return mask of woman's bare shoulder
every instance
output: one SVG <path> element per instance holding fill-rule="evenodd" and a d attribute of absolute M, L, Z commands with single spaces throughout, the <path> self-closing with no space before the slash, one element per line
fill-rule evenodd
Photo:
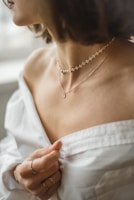
<path fill-rule="evenodd" d="M 53 48 L 47 47 L 49 48 L 44 47 L 46 48 L 42 47 L 44 48 L 40 48 L 32 52 L 30 56 L 28 58 L 24 67 L 24 69 L 23 73 L 24 79 L 28 81 L 30 79 L 31 81 L 39 78 L 41 74 L 45 71 L 50 62 L 50 58 L 53 59 L 54 52 L 54 48 L 52 47 Z"/>

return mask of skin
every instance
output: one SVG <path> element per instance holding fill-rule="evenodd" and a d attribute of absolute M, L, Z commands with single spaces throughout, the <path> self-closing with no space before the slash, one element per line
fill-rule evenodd
<path fill-rule="evenodd" d="M 10 9 L 12 13 L 14 23 L 17 25 L 21 26 L 26 24 L 30 25 L 31 24 L 36 23 L 36 21 L 39 21 L 40 21 L 38 13 L 39 12 L 37 4 L 39 2 L 35 1 L 34 0 L 32 4 L 31 1 L 21 0 L 23 1 L 17 0 L 13 0 L 14 4 Z M 33 12 L 35 16 L 34 17 L 37 20 L 33 20 L 33 14 L 32 16 L 31 13 L 32 12 Z M 29 11 L 30 9 L 32 11 L 30 12 Z"/>
<path fill-rule="evenodd" d="M 43 125 L 52 143 L 53 142 L 60 138 L 76 131 L 100 124 L 123 120 L 134 119 L 134 107 L 133 103 L 134 93 L 134 83 L 133 85 L 134 71 L 133 69 L 134 61 L 133 57 L 134 49 L 133 45 L 127 42 L 116 41 L 107 51 L 107 52 L 100 56 L 92 63 L 94 67 L 99 64 L 102 59 L 107 55 L 108 55 L 99 70 L 91 77 L 77 88 L 67 95 L 67 98 L 63 100 L 61 96 L 61 89 L 58 82 L 58 75 L 55 57 L 55 49 L 50 51 L 41 49 L 34 53 L 29 59 L 26 66 L 24 74 L 25 79 L 31 90 L 33 95 L 36 107 Z M 86 67 L 77 72 L 65 75 L 62 75 L 62 84 L 65 90 L 67 90 L 78 84 L 89 72 L 89 68 Z M 77 44 L 76 46 L 75 52 L 77 51 Z M 52 63 L 49 63 L 50 59 Z M 32 73 L 30 72 L 32 67 Z M 34 70 L 33 67 L 33 62 L 34 64 Z"/>
<path fill-rule="evenodd" d="M 62 145 L 60 141 L 58 141 L 51 146 L 46 148 L 36 150 L 33 154 L 28 157 L 24 162 L 16 166 L 16 167 L 14 171 L 15 178 L 19 184 L 32 194 L 39 197 L 40 199 L 45 200 L 52 196 L 52 195 L 59 186 L 61 177 L 58 160 L 59 155 L 58 151 L 60 150 L 61 146 Z M 37 173 L 36 175 L 32 174 L 31 169 L 31 160 L 33 160 L 32 168 L 34 165 L 34 169 Z M 48 178 L 52 177 L 55 182 L 54 183 Z M 42 184 L 43 182 L 45 183 L 45 187 L 44 188 Z"/>
<path fill-rule="evenodd" d="M 71 92 L 67 94 L 67 98 L 63 99 L 61 96 L 61 88 L 58 81 L 57 56 L 63 68 L 72 66 L 73 67 L 80 63 L 87 58 L 105 44 L 95 44 L 91 46 L 85 46 L 74 42 L 69 39 L 63 43 L 59 41 L 54 27 L 54 23 L 51 17 L 51 11 L 49 5 L 49 1 L 39 0 L 34 0 L 30 1 L 24 0 L 14 0 L 14 5 L 12 9 L 13 17 L 13 21 L 18 25 L 28 25 L 37 23 L 41 23 L 48 28 L 54 38 L 56 46 L 48 49 L 44 48 L 37 50 L 29 57 L 26 63 L 23 76 L 33 96 L 36 108 L 40 118 L 49 138 L 52 143 L 65 136 L 79 130 L 84 129 L 100 124 L 116 121 L 128 120 L 134 118 L 134 105 L 133 101 L 134 97 L 134 86 L 133 82 L 134 78 L 134 45 L 127 41 L 123 41 L 116 39 L 115 42 L 93 61 L 75 73 L 61 74 L 61 80 L 64 90 L 67 91 L 74 87 L 78 84 L 86 77 L 90 70 L 100 64 L 102 60 L 104 60 L 99 69 L 88 79 Z M 28 161 L 21 164 L 16 168 L 16 174 L 20 183 L 25 187 L 25 189 L 44 200 L 53 195 L 59 186 L 60 178 L 60 174 L 58 162 L 58 153 L 61 147 L 61 143 L 56 146 L 52 146 L 49 150 L 44 148 L 44 149 L 39 150 L 39 154 L 35 152 L 27 158 L 27 160 L 34 159 L 33 167 L 39 171 L 43 169 L 39 166 L 45 166 L 41 177 L 40 172 L 36 178 L 29 175 L 30 163 Z M 42 181 L 48 181 L 48 177 L 55 175 L 57 186 L 50 185 L 49 193 L 43 191 L 41 185 Z"/>

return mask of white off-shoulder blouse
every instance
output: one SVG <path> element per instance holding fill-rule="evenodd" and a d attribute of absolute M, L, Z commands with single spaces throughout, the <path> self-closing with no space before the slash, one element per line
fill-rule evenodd
<path fill-rule="evenodd" d="M 63 144 L 60 152 L 60 156 L 59 160 L 61 165 L 62 177 L 61 185 L 55 195 L 50 200 L 134 200 L 134 119 L 115 122 L 99 125 L 75 132 L 60 139 Z M 19 80 L 19 88 L 13 95 L 8 103 L 5 123 L 5 127 L 7 130 L 8 136 L 1 141 L 0 146 L 0 200 L 38 200 L 38 198 L 25 191 L 12 177 L 9 170 L 18 163 L 22 162 L 30 154 L 36 149 L 48 146 L 50 142 L 41 123 L 34 104 L 33 98 L 21 74 Z"/>

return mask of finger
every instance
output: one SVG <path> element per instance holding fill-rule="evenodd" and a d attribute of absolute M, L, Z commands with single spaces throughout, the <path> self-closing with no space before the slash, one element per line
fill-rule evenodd
<path fill-rule="evenodd" d="M 38 197 L 41 196 L 48 191 L 48 187 L 44 187 L 44 185 L 43 184 L 39 184 L 36 188 L 29 190 L 31 189 L 27 189 L 27 191 L 31 193 L 33 195 Z"/>
<path fill-rule="evenodd" d="M 60 184 L 60 182 L 57 183 L 50 188 L 49 188 L 47 192 L 43 192 L 43 194 L 42 194 L 38 197 L 42 200 L 47 200 L 51 197 L 53 196 L 51 195 L 55 195 L 54 194 L 57 190 Z"/>
<path fill-rule="evenodd" d="M 25 183 L 24 185 L 26 190 L 33 194 L 33 195 L 38 196 L 42 195 L 48 191 L 49 189 L 55 185 L 59 184 L 59 183 L 61 179 L 61 173 L 59 171 L 50 176 L 46 179 L 38 183 L 38 181 L 36 180 L 33 181 L 33 179 L 31 183 L 30 180 L 26 182 Z"/>
<path fill-rule="evenodd" d="M 51 152 L 52 151 L 56 150 L 59 151 L 62 145 L 62 142 L 60 141 L 56 141 L 54 144 L 47 147 L 40 149 L 36 149 L 38 150 L 34 151 L 34 153 L 30 155 L 27 159 L 28 160 L 32 160 L 36 158 L 39 158 Z"/>
<path fill-rule="evenodd" d="M 44 172 L 50 168 L 51 168 L 51 166 L 58 162 L 59 153 L 56 151 L 52 151 L 52 152 L 40 158 L 38 158 L 32 161 L 26 160 L 20 165 L 16 168 L 16 170 L 23 178 L 28 177 L 32 177 L 34 176 L 33 173 L 32 169 L 35 171 L 38 172 L 35 174 L 38 174 Z M 31 169 L 31 161 L 32 163 L 32 167 Z"/>
<path fill-rule="evenodd" d="M 60 179 L 60 175 L 58 163 L 56 164 L 53 165 L 53 166 L 43 173 L 41 173 L 37 175 L 32 179 L 34 184 L 32 185 L 35 185 L 36 188 L 36 182 L 37 184 L 43 182 L 45 181 L 43 180 L 47 180 L 50 176 L 51 177 L 55 174 L 56 174 L 54 178 L 55 182 L 56 182 Z M 52 181 L 50 178 L 50 181 L 49 179 L 50 183 L 45 183 L 48 184 L 48 187 L 52 185 Z"/>
<path fill-rule="evenodd" d="M 52 152 L 46 155 L 41 157 L 42 158 L 35 159 L 33 165 L 34 170 L 38 172 L 39 173 L 41 173 L 47 170 L 56 162 L 58 162 L 59 154 L 57 151 L 52 151 Z"/>
<path fill-rule="evenodd" d="M 37 192 L 37 189 L 41 187 L 40 186 L 43 182 L 44 184 L 42 185 L 46 185 L 46 188 L 50 187 L 54 184 L 58 182 L 60 179 L 60 171 L 58 174 L 57 169 L 56 170 L 54 165 L 52 169 L 51 167 L 47 172 L 46 170 L 45 174 L 40 174 L 29 178 L 29 177 L 24 178 L 19 175 L 18 178 L 19 184 L 21 184 L 26 190 L 30 192 L 34 191 Z M 46 182 L 48 183 L 44 183 L 44 180 L 47 180 L 48 178 L 50 179 Z M 54 174 L 54 178 L 49 178 L 49 177 L 53 177 Z"/>
<path fill-rule="evenodd" d="M 39 192 L 37 196 L 43 196 L 44 199 L 44 193 L 46 196 L 46 194 L 50 189 L 51 192 L 49 192 L 49 196 L 51 194 L 52 195 L 52 191 L 56 189 L 54 188 L 57 188 L 60 184 L 61 178 L 61 174 L 59 171 L 57 172 L 43 181 L 41 184 L 40 188 L 42 188 Z M 54 189 L 51 189 L 52 188 Z"/>
<path fill-rule="evenodd" d="M 60 171 L 56 171 L 56 173 L 50 176 L 42 182 L 49 188 L 53 186 L 55 184 L 61 180 L 61 175 Z"/>
<path fill-rule="evenodd" d="M 16 178 L 20 185 L 21 184 L 26 190 L 30 191 L 35 190 L 40 184 L 41 183 L 46 179 L 54 174 L 58 173 L 56 172 L 59 171 L 59 164 L 58 162 L 53 165 L 47 170 L 43 173 L 40 173 L 34 176 L 32 175 L 31 177 L 31 173 L 24 177 L 25 176 L 19 175 L 22 173 L 18 171 L 15 172 L 19 174 L 16 175 Z M 56 182 L 58 181 L 58 177 L 56 175 Z M 50 185 L 49 183 L 48 186 Z"/>
<path fill-rule="evenodd" d="M 54 144 L 50 146 L 49 149 L 51 151 L 55 150 L 59 151 L 60 150 L 62 146 L 62 142 L 60 141 L 55 141 L 57 142 L 53 143 Z"/>

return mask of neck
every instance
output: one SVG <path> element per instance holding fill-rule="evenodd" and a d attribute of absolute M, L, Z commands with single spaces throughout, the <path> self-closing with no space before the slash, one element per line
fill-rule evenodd
<path fill-rule="evenodd" d="M 66 42 L 61 44 L 61 43 L 57 45 L 57 53 L 58 51 L 57 60 L 58 58 L 60 65 L 63 67 L 61 68 L 68 69 L 70 72 L 73 67 L 78 65 L 87 59 L 102 47 L 105 45 L 103 44 L 98 44 L 86 46 L 77 43 L 71 42 Z"/>
<path fill-rule="evenodd" d="M 71 42 L 65 42 L 67 43 L 57 44 L 57 57 L 58 61 L 62 67 L 62 68 L 67 69 L 69 69 L 70 72 L 68 73 L 61 73 L 61 81 L 63 85 L 63 87 L 67 89 L 68 90 L 76 85 L 77 85 L 77 83 L 84 79 L 87 75 L 96 69 L 96 66 L 99 66 L 102 61 L 105 57 L 105 53 L 106 54 L 104 50 L 99 52 L 97 51 L 99 50 L 106 47 L 106 49 L 109 45 L 108 43 L 106 44 L 98 44 L 87 46 Z M 74 66 L 77 66 L 84 61 L 91 57 L 92 58 L 92 55 L 94 55 L 94 59 L 92 59 L 91 58 L 91 62 L 88 62 L 85 67 L 80 68 L 74 72 L 71 72 L 74 68 Z M 97 52 L 98 52 L 98 55 L 94 54 Z M 63 75 L 68 74 L 65 76 Z"/>

